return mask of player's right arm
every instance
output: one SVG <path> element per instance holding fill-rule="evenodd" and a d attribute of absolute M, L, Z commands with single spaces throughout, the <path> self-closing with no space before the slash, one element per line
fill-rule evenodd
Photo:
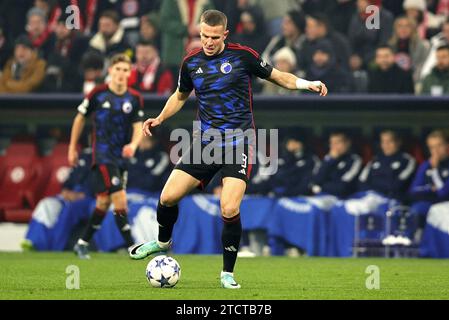
<path fill-rule="evenodd" d="M 75 166 L 78 162 L 78 156 L 77 145 L 85 124 L 85 117 L 80 113 L 78 113 L 75 118 L 73 122 L 71 133 L 69 148 L 68 153 L 68 161 L 70 166 Z"/>
<path fill-rule="evenodd" d="M 143 125 L 143 131 L 145 136 L 152 136 L 150 129 L 159 125 L 166 120 L 171 117 L 179 111 L 185 103 L 189 96 L 191 92 L 180 92 L 178 88 L 175 93 L 173 93 L 167 101 L 163 109 L 159 115 L 155 118 L 150 118 L 145 121 Z"/>
<path fill-rule="evenodd" d="M 78 154 L 77 147 L 79 139 L 83 131 L 85 124 L 87 115 L 88 117 L 94 109 L 96 104 L 94 97 L 96 93 L 97 89 L 94 89 L 82 102 L 77 108 L 78 112 L 73 122 L 72 127 L 69 146 L 68 155 L 68 161 L 70 166 L 76 166 L 78 162 Z"/>
<path fill-rule="evenodd" d="M 177 90 L 173 93 L 167 101 L 164 107 L 159 116 L 155 118 L 151 118 L 145 121 L 143 125 L 143 131 L 145 136 L 152 136 L 150 129 L 159 125 L 166 120 L 178 112 L 182 107 L 185 103 L 194 87 L 188 68 L 186 58 L 183 62 L 181 68 L 178 82 L 178 86 Z"/>

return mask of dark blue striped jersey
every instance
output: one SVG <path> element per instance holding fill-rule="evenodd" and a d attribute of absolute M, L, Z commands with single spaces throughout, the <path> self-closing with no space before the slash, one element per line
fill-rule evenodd
<path fill-rule="evenodd" d="M 209 129 L 217 129 L 223 135 L 227 129 L 232 130 L 240 129 L 244 131 L 254 127 L 252 106 L 253 102 L 252 96 L 251 81 L 253 75 L 263 79 L 268 78 L 271 74 L 273 68 L 261 59 L 258 53 L 251 48 L 237 44 L 227 43 L 224 50 L 220 54 L 213 56 L 206 56 L 202 49 L 194 50 L 184 58 L 179 75 L 178 88 L 179 92 L 190 92 L 194 89 L 199 104 L 198 115 L 201 125 L 202 134 Z"/>
<path fill-rule="evenodd" d="M 92 142 L 92 166 L 99 164 L 113 164 L 123 168 L 124 160 L 122 157 L 122 152 L 123 146 L 129 143 L 131 135 L 133 123 L 143 121 L 144 114 L 143 109 L 143 99 L 139 92 L 129 88 L 123 95 L 117 95 L 110 90 L 107 85 L 100 85 L 92 90 L 78 107 L 78 112 L 86 117 L 92 116 L 93 125 Z"/>

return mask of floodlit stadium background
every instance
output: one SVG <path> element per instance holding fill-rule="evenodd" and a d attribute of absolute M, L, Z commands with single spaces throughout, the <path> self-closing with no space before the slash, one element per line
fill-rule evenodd
<path fill-rule="evenodd" d="M 332 132 L 345 132 L 352 140 L 352 151 L 362 159 L 352 188 L 339 199 L 350 199 L 358 190 L 358 175 L 379 151 L 379 133 L 386 129 L 394 130 L 402 139 L 402 149 L 417 162 L 412 175 L 430 157 L 425 138 L 434 130 L 449 128 L 449 52 L 449 2 L 441 0 L 369 1 L 306 1 L 219 1 L 185 1 L 185 6 L 178 6 L 179 1 L 98 1 L 95 6 L 88 1 L 1 1 L 0 9 L 0 251 L 42 250 L 53 251 L 70 250 L 93 205 L 85 173 L 71 175 L 67 162 L 67 150 L 72 120 L 82 99 L 95 85 L 104 82 L 109 56 L 124 51 L 135 63 L 129 85 L 144 93 L 146 117 L 157 116 L 169 94 L 176 90 L 178 69 L 184 55 L 200 45 L 197 26 L 199 14 L 210 7 L 222 10 L 229 18 L 230 41 L 249 46 L 259 52 L 263 59 L 277 68 L 310 80 L 320 80 L 327 84 L 331 95 L 322 99 L 310 93 L 280 89 L 267 82 L 253 80 L 255 122 L 258 129 L 279 129 L 279 154 L 282 161 L 287 160 L 286 141 L 298 141 L 322 161 L 328 152 L 328 139 Z M 257 170 L 253 174 L 242 209 L 244 236 L 241 255 L 276 255 L 449 257 L 449 193 L 445 191 L 433 196 L 417 214 L 414 205 L 423 200 L 410 195 L 392 206 L 390 202 L 379 212 L 371 212 L 366 208 L 354 215 L 337 211 L 335 207 L 317 206 L 319 213 L 309 210 L 307 219 L 297 218 L 303 207 L 303 197 L 314 193 L 291 193 L 301 180 L 300 176 L 290 175 L 297 163 L 289 162 L 278 174 L 261 180 Z M 156 132 L 156 139 L 130 163 L 128 187 L 134 238 L 149 241 L 156 233 L 155 208 L 157 197 L 173 165 L 168 159 L 173 142 L 169 140 L 171 129 L 190 128 L 196 116 L 196 101 L 192 98 L 181 111 Z M 211 254 L 220 253 L 219 237 L 220 215 L 218 202 L 219 182 L 210 186 L 206 194 L 194 194 L 181 204 L 183 212 L 175 232 L 178 242 L 173 252 Z M 111 252 L 122 248 L 121 239 L 111 220 L 106 220 L 101 232 L 95 237 L 97 250 Z M 85 129 L 80 147 L 89 158 L 89 129 Z M 443 186 L 449 182 L 448 171 L 441 170 Z M 415 175 L 402 189 L 407 193 Z M 424 216 L 424 225 L 419 225 L 417 215 Z M 77 10 L 68 6 L 78 2 Z"/>

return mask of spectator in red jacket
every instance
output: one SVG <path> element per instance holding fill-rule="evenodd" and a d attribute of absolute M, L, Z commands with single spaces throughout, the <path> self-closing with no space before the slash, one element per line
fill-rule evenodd
<path fill-rule="evenodd" d="M 47 24 L 47 18 L 45 13 L 41 8 L 34 7 L 28 11 L 27 16 L 27 22 L 26 29 L 28 33 L 28 36 L 31 41 L 34 48 L 38 50 L 40 57 L 47 59 L 50 52 L 54 45 L 55 40 L 50 31 Z"/>
<path fill-rule="evenodd" d="M 173 76 L 169 70 L 163 67 L 157 48 L 153 43 L 141 40 L 138 43 L 135 50 L 136 63 L 133 65 L 128 83 L 132 87 L 142 92 L 149 93 L 155 93 L 159 95 L 167 95 L 174 91 L 174 83 Z"/>

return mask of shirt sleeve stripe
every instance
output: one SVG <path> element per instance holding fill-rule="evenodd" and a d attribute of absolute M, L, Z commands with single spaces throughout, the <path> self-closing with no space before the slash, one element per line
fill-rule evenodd
<path fill-rule="evenodd" d="M 195 49 L 191 51 L 184 57 L 183 62 L 183 63 L 189 58 L 201 52 L 202 50 L 202 48 L 197 48 L 199 49 Z"/>
<path fill-rule="evenodd" d="M 356 176 L 361 168 L 362 162 L 360 157 L 356 155 L 354 155 L 352 156 L 353 160 L 353 163 L 351 169 L 349 170 L 343 175 L 342 180 L 342 181 L 347 182 L 351 182 Z"/>
<path fill-rule="evenodd" d="M 416 162 L 414 158 L 411 156 L 407 154 L 404 154 L 404 156 L 408 161 L 407 167 L 400 173 L 399 178 L 401 180 L 405 180 L 409 178 L 414 171 Z"/>
<path fill-rule="evenodd" d="M 239 45 L 237 44 L 229 43 L 228 46 L 229 49 L 236 50 L 243 50 L 249 52 L 255 56 L 257 58 L 259 58 L 260 55 L 253 49 L 246 46 Z"/>

